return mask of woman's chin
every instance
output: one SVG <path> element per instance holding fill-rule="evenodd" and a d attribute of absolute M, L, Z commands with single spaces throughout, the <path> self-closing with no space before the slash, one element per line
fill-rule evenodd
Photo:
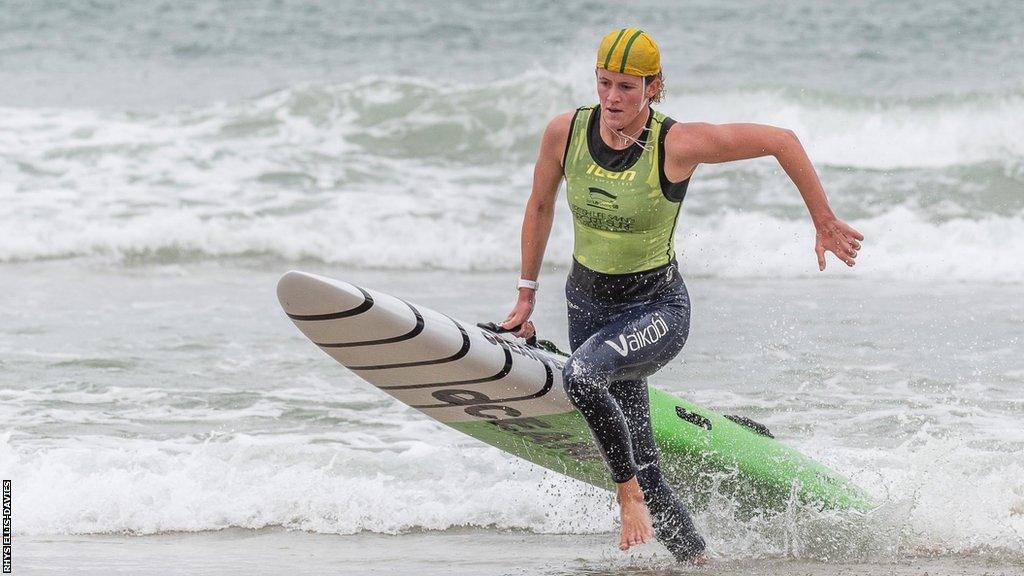
<path fill-rule="evenodd" d="M 620 130 L 624 128 L 623 122 L 622 121 L 621 114 L 617 116 L 611 116 L 605 119 L 605 124 L 606 126 L 615 130 Z"/>

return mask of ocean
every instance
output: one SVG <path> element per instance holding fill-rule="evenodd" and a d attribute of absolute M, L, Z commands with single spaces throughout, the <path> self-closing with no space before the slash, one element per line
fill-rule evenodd
<path fill-rule="evenodd" d="M 679 121 L 766 123 L 794 129 L 817 168 L 834 210 L 867 237 L 855 269 L 833 259 L 818 272 L 810 220 L 797 191 L 772 158 L 697 168 L 676 231 L 678 258 L 694 304 L 690 339 L 680 356 L 651 379 L 651 384 L 718 411 L 747 415 L 767 425 L 779 439 L 852 478 L 879 502 L 878 510 L 858 518 L 800 508 L 748 517 L 722 496 L 694 514 L 718 574 L 1024 574 L 1024 4 L 1017 2 L 605 2 L 372 3 L 283 0 L 171 2 L 161 0 L 0 3 L 0 426 L 0 477 L 11 480 L 14 574 L 149 573 L 230 574 L 686 574 L 657 543 L 623 555 L 616 550 L 616 512 L 612 495 L 506 455 L 402 406 L 323 355 L 296 330 L 275 301 L 276 278 L 295 268 L 389 292 L 470 322 L 501 320 L 512 306 L 519 263 L 519 231 L 541 133 L 552 116 L 595 101 L 593 57 L 599 38 L 615 27 L 640 25 L 661 44 L 668 96 L 657 108 Z M 540 335 L 567 347 L 563 284 L 572 253 L 571 214 L 560 198 L 534 317 Z"/>

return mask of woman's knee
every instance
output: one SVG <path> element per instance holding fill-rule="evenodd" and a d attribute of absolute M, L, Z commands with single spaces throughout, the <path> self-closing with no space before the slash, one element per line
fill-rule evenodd
<path fill-rule="evenodd" d="M 571 404 L 578 409 L 583 410 L 589 407 L 598 395 L 602 393 L 602 381 L 608 378 L 603 378 L 596 367 L 582 359 L 577 357 L 572 357 L 566 363 L 563 369 L 563 381 L 566 394 Z"/>

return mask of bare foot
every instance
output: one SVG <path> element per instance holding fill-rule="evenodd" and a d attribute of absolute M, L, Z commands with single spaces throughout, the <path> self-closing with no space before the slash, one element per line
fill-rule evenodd
<path fill-rule="evenodd" d="M 635 477 L 628 481 L 617 485 L 617 497 L 620 507 L 620 513 L 621 527 L 619 548 L 624 551 L 635 545 L 644 544 L 654 537 L 649 511 L 646 505 L 643 494 Z"/>
<path fill-rule="evenodd" d="M 706 554 L 702 552 L 693 558 L 691 561 L 695 566 L 704 566 L 709 562 L 709 558 Z"/>

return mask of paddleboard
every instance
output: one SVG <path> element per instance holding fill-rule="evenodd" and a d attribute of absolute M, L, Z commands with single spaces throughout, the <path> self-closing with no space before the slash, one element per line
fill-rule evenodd
<path fill-rule="evenodd" d="M 281 306 L 300 331 L 329 356 L 378 389 L 431 418 L 507 452 L 554 471 L 606 489 L 614 488 L 608 471 L 583 417 L 568 401 L 562 383 L 565 355 L 479 325 L 468 323 L 380 291 L 313 274 L 291 270 L 280 279 L 277 290 Z M 650 393 L 652 426 L 661 455 L 663 471 L 670 484 L 696 508 L 717 494 L 730 498 L 747 510 L 782 509 L 796 500 L 823 508 L 867 510 L 871 505 L 866 494 L 845 477 L 774 439 L 766 428 L 744 418 L 727 417 L 652 387 Z"/>

